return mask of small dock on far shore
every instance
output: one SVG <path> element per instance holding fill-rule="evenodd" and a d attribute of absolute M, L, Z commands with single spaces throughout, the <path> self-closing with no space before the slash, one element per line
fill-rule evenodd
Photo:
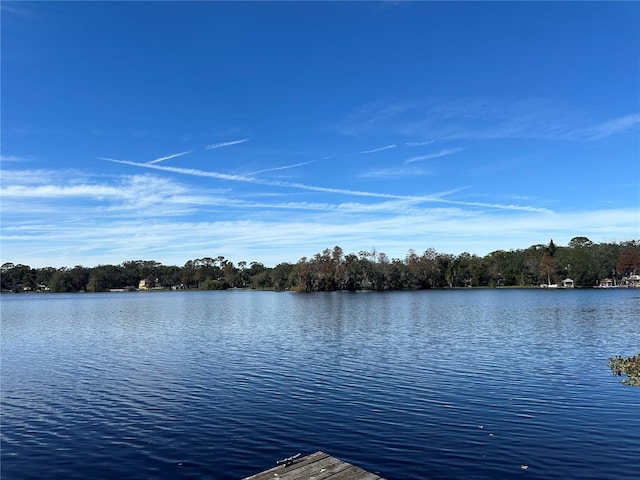
<path fill-rule="evenodd" d="M 333 457 L 321 451 L 302 457 L 298 455 L 279 461 L 279 465 L 273 468 L 245 478 L 244 480 L 307 480 L 311 479 L 318 480 L 328 479 L 335 480 L 385 480 L 378 475 Z"/>

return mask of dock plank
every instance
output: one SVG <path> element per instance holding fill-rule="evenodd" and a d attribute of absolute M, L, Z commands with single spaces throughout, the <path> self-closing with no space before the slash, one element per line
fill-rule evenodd
<path fill-rule="evenodd" d="M 333 457 L 321 451 L 319 451 L 303 457 L 289 465 L 280 465 L 248 477 L 242 480 L 353 480 L 385 480 L 376 474 Z"/>

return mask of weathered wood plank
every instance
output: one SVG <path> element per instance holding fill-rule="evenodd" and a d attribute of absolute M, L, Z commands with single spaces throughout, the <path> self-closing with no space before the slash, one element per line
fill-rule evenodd
<path fill-rule="evenodd" d="M 299 459 L 293 463 L 286 465 L 281 465 L 245 478 L 244 480 L 347 480 L 385 480 L 376 474 L 366 471 L 361 468 L 340 460 L 323 452 L 319 451 L 306 456 Z"/>
<path fill-rule="evenodd" d="M 277 466 L 265 471 L 246 478 L 243 480 L 262 480 L 271 479 L 282 474 L 288 474 L 292 472 L 297 471 L 305 466 L 325 458 L 329 457 L 329 455 L 323 452 L 316 452 L 309 455 L 288 466 Z M 293 479 L 294 477 L 283 477 Z"/>

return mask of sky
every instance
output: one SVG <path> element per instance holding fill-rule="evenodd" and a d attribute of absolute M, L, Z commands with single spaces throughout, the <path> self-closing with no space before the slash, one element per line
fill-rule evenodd
<path fill-rule="evenodd" d="M 1 37 L 1 188 L 0 261 L 35 267 L 116 264 L 131 260 L 154 260 L 167 265 L 183 265 L 190 259 L 222 256 L 233 262 L 292 263 L 338 245 L 348 254 L 374 250 L 402 260 L 411 248 L 419 254 L 430 248 L 454 255 L 466 252 L 483 256 L 495 250 L 523 249 L 536 244 L 566 245 L 573 237 L 584 236 L 595 242 L 618 242 L 640 239 L 640 2 L 17 2 L 3 1 L 0 7 Z"/>

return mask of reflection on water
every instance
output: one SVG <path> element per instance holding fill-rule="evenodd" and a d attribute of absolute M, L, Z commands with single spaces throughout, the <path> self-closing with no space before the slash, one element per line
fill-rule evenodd
<path fill-rule="evenodd" d="M 2 478 L 240 478 L 271 466 L 276 459 L 295 453 L 322 450 L 393 479 L 450 478 L 509 478 L 524 473 L 535 478 L 632 478 L 640 466 L 640 390 L 622 386 L 606 367 L 608 355 L 638 353 L 640 335 L 640 299 L 635 291 L 579 291 L 466 290 L 417 292 L 300 294 L 246 291 L 52 295 L 11 295 L 2 297 Z"/>

